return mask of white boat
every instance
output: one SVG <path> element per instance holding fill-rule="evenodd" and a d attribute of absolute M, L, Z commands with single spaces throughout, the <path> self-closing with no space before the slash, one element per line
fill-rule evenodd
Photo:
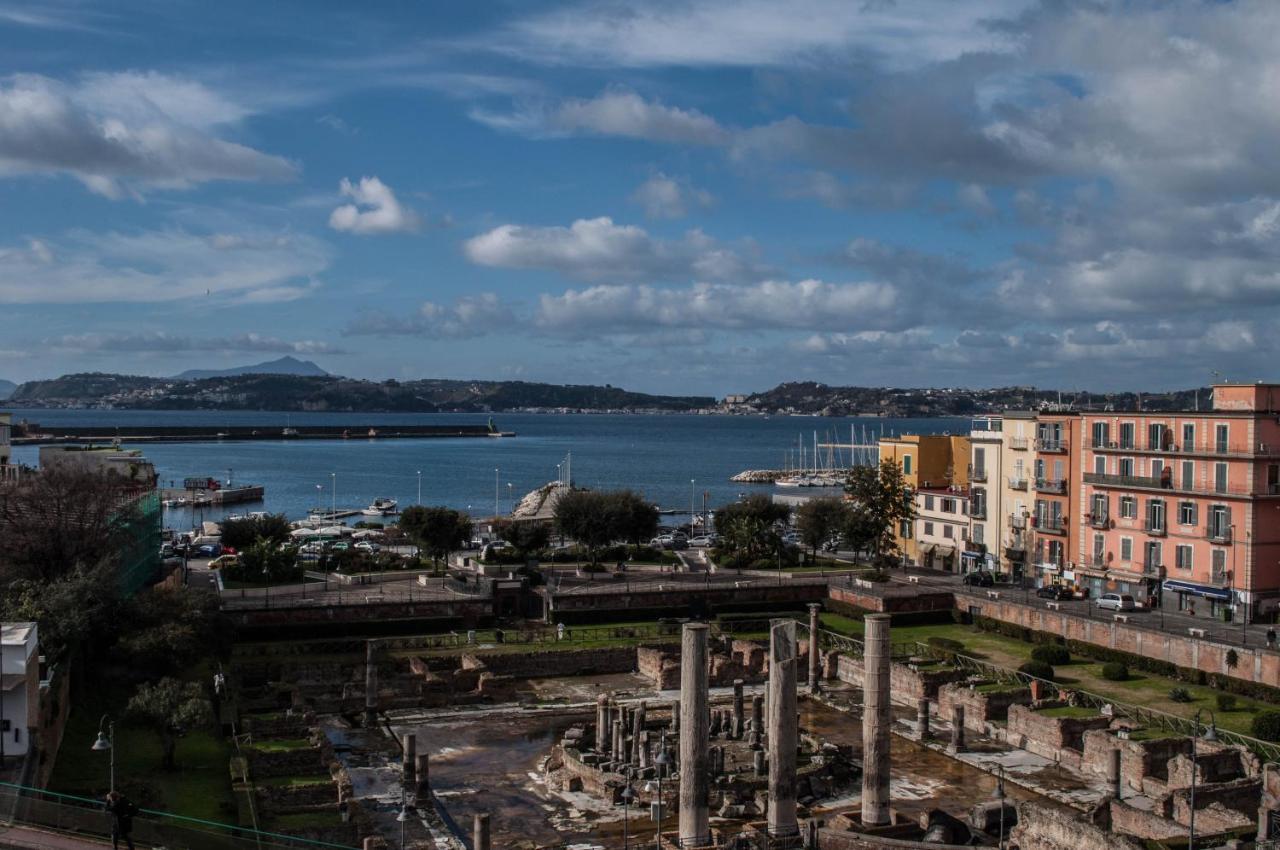
<path fill-rule="evenodd" d="M 378 498 L 361 512 L 364 516 L 390 516 L 398 513 L 398 504 L 396 500 L 388 498 Z"/>

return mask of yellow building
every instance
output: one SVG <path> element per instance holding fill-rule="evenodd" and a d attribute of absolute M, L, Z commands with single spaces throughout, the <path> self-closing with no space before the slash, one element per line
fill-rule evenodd
<path fill-rule="evenodd" d="M 970 456 L 970 442 L 968 436 L 942 434 L 938 435 L 903 435 L 895 437 L 882 437 L 879 443 L 880 461 L 891 460 L 902 470 L 904 481 L 911 490 L 954 486 L 967 487 L 969 482 L 968 471 Z M 918 562 L 918 547 L 911 523 L 905 523 L 895 533 L 899 548 L 911 563 Z"/>

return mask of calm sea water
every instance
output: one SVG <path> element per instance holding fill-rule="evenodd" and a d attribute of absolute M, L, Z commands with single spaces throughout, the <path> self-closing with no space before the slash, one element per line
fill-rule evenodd
<path fill-rule="evenodd" d="M 770 486 L 735 484 L 728 479 L 744 469 L 779 467 L 800 438 L 810 447 L 816 430 L 820 441 L 849 442 L 854 428 L 860 441 L 863 433 L 959 433 L 969 429 L 966 419 L 872 419 L 667 415 L 497 414 L 493 417 L 500 430 L 518 432 L 515 438 L 231 442 L 152 444 L 139 445 L 156 466 L 163 486 L 181 486 L 182 478 L 210 476 L 266 485 L 266 505 L 233 506 L 231 512 L 263 509 L 299 518 L 316 505 L 330 506 L 335 481 L 338 507 L 363 507 L 379 496 L 396 498 L 404 507 L 417 501 L 420 469 L 423 504 L 444 504 L 480 515 L 491 515 L 495 506 L 495 468 L 498 509 L 506 513 L 523 494 L 557 478 L 557 466 L 571 452 L 574 483 L 595 488 L 633 488 L 667 508 L 688 511 L 691 497 L 714 508 L 752 490 L 771 492 Z M 364 425 L 455 423 L 485 423 L 484 414 L 313 414 L 237 411 L 19 410 L 14 416 L 49 425 L 237 424 L 304 428 L 309 424 Z M 17 446 L 15 460 L 35 465 L 37 448 Z M 186 512 L 171 519 L 176 526 L 191 521 Z"/>

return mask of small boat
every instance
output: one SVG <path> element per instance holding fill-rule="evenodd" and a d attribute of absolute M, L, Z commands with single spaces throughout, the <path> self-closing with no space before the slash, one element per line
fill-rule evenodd
<path fill-rule="evenodd" d="M 390 516 L 398 513 L 398 504 L 396 500 L 388 498 L 378 498 L 361 512 L 364 516 Z"/>
<path fill-rule="evenodd" d="M 297 429 L 291 427 L 287 427 L 283 429 L 282 436 L 286 438 L 292 437 L 296 437 L 300 434 Z"/>

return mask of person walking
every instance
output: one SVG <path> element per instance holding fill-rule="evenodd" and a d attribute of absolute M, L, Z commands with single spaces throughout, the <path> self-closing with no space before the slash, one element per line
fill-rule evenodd
<path fill-rule="evenodd" d="M 138 812 L 137 806 L 120 792 L 112 791 L 107 796 L 107 809 L 112 815 L 112 838 L 113 850 L 118 850 L 122 839 L 129 850 L 135 850 L 135 846 L 131 836 L 133 821 Z"/>

